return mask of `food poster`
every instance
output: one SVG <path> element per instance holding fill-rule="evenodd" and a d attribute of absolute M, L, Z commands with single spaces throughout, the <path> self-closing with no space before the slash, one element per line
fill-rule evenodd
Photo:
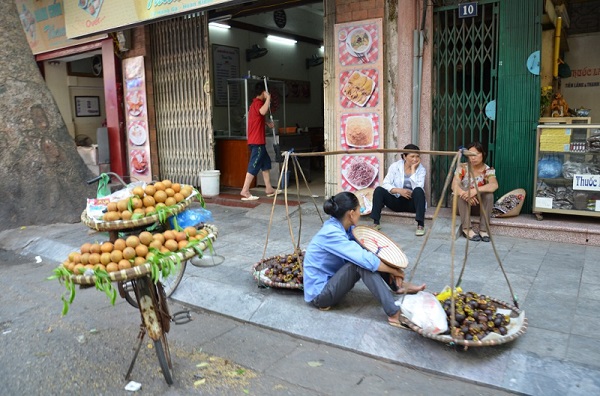
<path fill-rule="evenodd" d="M 381 84 L 383 80 L 383 60 L 380 54 L 383 48 L 382 37 L 382 19 L 367 20 L 335 25 L 335 35 L 338 39 L 336 50 L 336 90 L 337 94 L 336 111 L 338 137 L 337 144 L 339 150 L 370 149 L 383 148 L 384 137 L 383 118 L 384 100 L 383 96 L 384 88 Z M 368 187 L 373 188 L 378 186 L 384 177 L 383 154 L 368 154 L 344 155 L 338 162 L 337 172 L 339 189 L 343 191 L 356 191 Z"/>
<path fill-rule="evenodd" d="M 138 57 L 130 58 L 123 60 L 124 80 L 125 112 L 129 170 L 132 177 L 138 180 L 152 182 L 152 175 L 150 161 L 150 151 L 145 83 L 144 60 L 142 55 Z"/>
<path fill-rule="evenodd" d="M 375 188 L 378 184 L 378 177 L 380 173 L 381 161 L 380 154 L 366 155 L 346 155 L 342 156 L 340 165 L 342 174 L 341 189 L 344 191 L 355 191 L 367 188 Z"/>

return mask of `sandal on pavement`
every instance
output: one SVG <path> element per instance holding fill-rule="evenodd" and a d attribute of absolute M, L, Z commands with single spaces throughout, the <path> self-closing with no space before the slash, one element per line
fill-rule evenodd
<path fill-rule="evenodd" d="M 393 317 L 388 317 L 388 323 L 389 325 L 403 329 L 410 329 L 400 321 L 399 318 Z"/>
<path fill-rule="evenodd" d="M 421 236 L 425 235 L 425 231 L 424 226 L 417 226 L 417 228 L 415 234 L 417 236 Z"/>
<path fill-rule="evenodd" d="M 480 235 L 476 233 L 471 229 L 469 229 L 468 231 L 468 235 L 463 229 L 462 234 L 463 236 L 471 241 L 481 241 L 481 239 Z M 470 237 L 472 231 L 473 235 L 471 236 Z"/>
<path fill-rule="evenodd" d="M 247 197 L 242 197 L 241 200 L 244 201 L 252 201 L 260 199 L 258 198 L 260 197 L 256 196 L 251 195 Z"/>
<path fill-rule="evenodd" d="M 282 192 L 282 190 L 277 190 L 273 192 L 266 195 L 268 197 L 273 197 L 277 194 L 283 193 Z"/>

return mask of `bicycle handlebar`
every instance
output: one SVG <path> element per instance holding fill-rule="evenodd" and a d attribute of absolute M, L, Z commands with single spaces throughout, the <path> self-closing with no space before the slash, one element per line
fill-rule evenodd
<path fill-rule="evenodd" d="M 100 175 L 90 180 L 86 181 L 87 184 L 92 184 L 98 181 L 102 178 L 102 175 Z"/>
<path fill-rule="evenodd" d="M 115 177 L 123 186 L 127 186 L 127 185 L 119 175 L 113 172 L 104 172 L 106 173 L 102 173 L 98 176 L 90 180 L 86 181 L 87 184 L 91 184 L 97 182 L 102 179 L 104 175 L 107 175 L 111 177 Z"/>

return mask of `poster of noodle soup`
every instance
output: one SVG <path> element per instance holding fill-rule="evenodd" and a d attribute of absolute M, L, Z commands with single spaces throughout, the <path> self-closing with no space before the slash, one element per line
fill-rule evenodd
<path fill-rule="evenodd" d="M 347 191 L 355 191 L 369 187 L 374 188 L 379 186 L 380 168 L 380 157 L 377 155 L 344 155 L 341 160 L 342 186 L 342 190 Z"/>

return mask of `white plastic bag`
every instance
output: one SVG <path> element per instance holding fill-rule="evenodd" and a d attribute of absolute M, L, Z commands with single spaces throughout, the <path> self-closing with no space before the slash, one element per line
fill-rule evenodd
<path fill-rule="evenodd" d="M 438 334 L 445 333 L 448 329 L 448 324 L 446 314 L 441 304 L 433 294 L 424 291 L 420 291 L 412 295 L 405 295 L 403 299 L 398 300 L 395 304 L 400 306 L 403 314 L 412 322 L 423 329 L 425 333 Z"/>

